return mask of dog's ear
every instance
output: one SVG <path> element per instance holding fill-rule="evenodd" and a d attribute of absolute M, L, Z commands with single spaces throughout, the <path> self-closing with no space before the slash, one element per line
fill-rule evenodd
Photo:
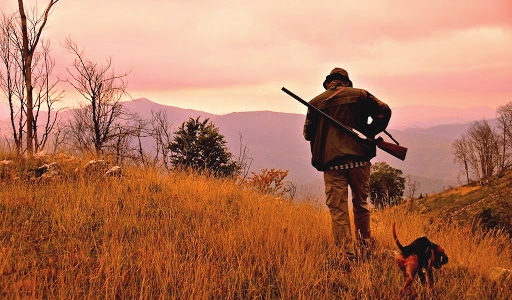
<path fill-rule="evenodd" d="M 447 256 L 443 253 L 441 256 L 441 265 L 447 264 L 448 262 L 448 256 Z"/>
<path fill-rule="evenodd" d="M 436 250 L 442 258 L 446 259 L 447 262 L 448 258 L 445 252 L 444 248 L 440 247 L 442 246 L 436 245 Z"/>
<path fill-rule="evenodd" d="M 438 251 L 440 255 L 440 265 L 443 265 L 448 263 L 448 257 L 445 252 L 443 248 L 439 246 L 438 247 Z"/>
<path fill-rule="evenodd" d="M 448 257 L 445 253 L 444 249 L 441 246 L 437 245 L 434 244 L 435 257 L 435 261 L 433 263 L 435 268 L 439 269 L 443 265 L 448 263 Z"/>

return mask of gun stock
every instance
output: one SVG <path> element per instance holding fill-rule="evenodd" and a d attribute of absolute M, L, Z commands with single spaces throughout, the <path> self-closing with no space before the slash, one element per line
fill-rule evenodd
<path fill-rule="evenodd" d="M 385 141 L 380 137 L 378 137 L 375 141 L 378 148 L 384 151 L 401 160 L 405 160 L 406 155 L 407 151 L 407 148 L 401 146 L 396 144 L 390 143 Z"/>

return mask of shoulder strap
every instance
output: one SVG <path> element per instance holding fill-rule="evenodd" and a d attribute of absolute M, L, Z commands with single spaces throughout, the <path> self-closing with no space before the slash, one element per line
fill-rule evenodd
<path fill-rule="evenodd" d="M 322 107 L 322 105 L 326 104 L 334 97 L 340 93 L 344 90 L 345 90 L 345 86 L 344 88 L 343 86 L 338 89 L 332 94 L 328 97 L 320 102 L 317 106 L 318 108 Z"/>
<path fill-rule="evenodd" d="M 345 87 L 342 87 L 337 90 L 327 98 L 321 102 L 326 102 L 328 101 L 338 94 L 344 90 L 345 90 Z"/>

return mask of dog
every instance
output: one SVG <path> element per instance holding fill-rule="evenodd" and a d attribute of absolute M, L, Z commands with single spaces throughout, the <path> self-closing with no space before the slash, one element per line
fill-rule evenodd
<path fill-rule="evenodd" d="M 428 283 L 427 282 L 424 272 L 426 269 L 429 288 L 432 289 L 434 284 L 433 271 L 433 267 L 440 270 L 441 266 L 448 263 L 448 257 L 442 247 L 432 242 L 426 237 L 421 237 L 415 240 L 407 246 L 403 246 L 398 240 L 395 227 L 395 223 L 393 223 L 392 228 L 393 237 L 400 251 L 395 253 L 395 258 L 397 263 L 405 278 L 405 283 L 399 293 L 400 299 L 407 291 L 414 297 L 416 294 L 413 289 L 412 284 L 417 274 L 422 284 Z"/>

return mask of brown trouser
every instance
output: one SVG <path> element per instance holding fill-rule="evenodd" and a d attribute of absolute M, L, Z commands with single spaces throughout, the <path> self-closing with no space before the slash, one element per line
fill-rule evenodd
<path fill-rule="evenodd" d="M 371 238 L 370 229 L 370 213 L 368 199 L 370 178 L 370 165 L 350 169 L 340 170 L 330 170 L 324 171 L 324 178 L 326 198 L 326 203 L 330 211 L 332 222 L 332 230 L 335 244 L 340 247 L 346 252 L 355 252 L 354 241 L 352 234 L 349 215 L 348 196 L 348 188 L 350 187 L 352 194 L 352 199 L 355 230 L 356 237 L 365 240 Z"/>

